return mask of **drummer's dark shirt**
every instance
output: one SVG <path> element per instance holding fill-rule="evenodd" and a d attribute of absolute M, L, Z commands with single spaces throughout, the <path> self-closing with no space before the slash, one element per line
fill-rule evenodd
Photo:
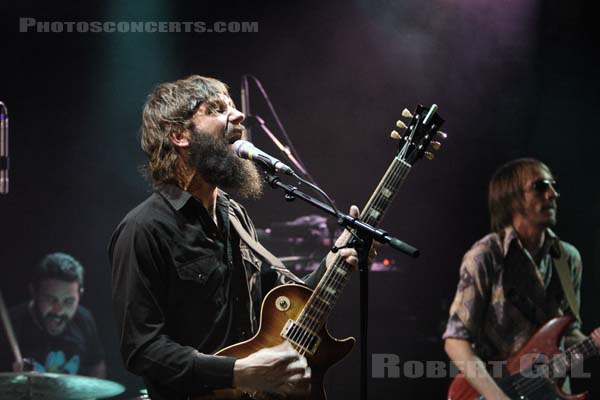
<path fill-rule="evenodd" d="M 239 237 L 229 222 L 231 213 L 235 213 L 247 232 L 256 237 L 255 229 L 245 210 L 223 192 L 219 192 L 216 207 L 217 225 L 202 204 L 189 193 L 171 185 L 164 185 L 128 214 L 118 226 L 109 244 L 109 254 L 112 266 L 113 304 L 123 360 L 128 370 L 143 377 L 152 400 L 183 399 L 188 395 L 205 393 L 215 388 L 227 388 L 232 386 L 234 358 L 211 355 L 223 347 L 252 337 L 257 329 L 260 307 L 263 295 L 274 286 L 284 282 L 282 276 L 256 255 Z M 325 268 L 324 263 L 304 281 L 314 288 Z"/>
<path fill-rule="evenodd" d="M 90 312 L 80 305 L 71 320 L 69 320 L 62 334 L 55 336 L 49 335 L 34 319 L 27 302 L 10 309 L 10 317 L 22 357 L 32 359 L 35 372 L 42 372 L 68 374 L 89 375 L 90 369 L 104 359 L 104 352 L 98 336 L 95 322 Z M 12 371 L 13 358 L 4 334 L 0 334 L 1 338 L 0 349 L 0 367 L 2 371 Z"/>

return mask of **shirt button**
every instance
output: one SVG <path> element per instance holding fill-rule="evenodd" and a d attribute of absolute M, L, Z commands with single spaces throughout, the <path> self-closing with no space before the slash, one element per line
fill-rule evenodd
<path fill-rule="evenodd" d="M 198 278 L 201 279 L 205 278 L 204 277 L 204 275 L 202 274 L 198 274 Z"/>
<path fill-rule="evenodd" d="M 239 302 L 239 297 L 235 297 L 235 302 Z"/>

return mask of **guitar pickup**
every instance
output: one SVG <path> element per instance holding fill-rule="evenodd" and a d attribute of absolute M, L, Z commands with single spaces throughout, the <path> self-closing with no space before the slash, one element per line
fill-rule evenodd
<path fill-rule="evenodd" d="M 310 354 L 310 355 L 314 355 L 320 344 L 321 338 L 316 333 L 301 325 L 289 318 L 280 335 L 301 350 Z"/>

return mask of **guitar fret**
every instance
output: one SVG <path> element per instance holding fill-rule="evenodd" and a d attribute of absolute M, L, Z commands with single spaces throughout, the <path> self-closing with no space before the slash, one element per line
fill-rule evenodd
<path fill-rule="evenodd" d="M 381 216 L 381 212 L 373 208 L 369 212 L 370 215 L 377 220 Z"/>
<path fill-rule="evenodd" d="M 573 364 L 577 364 L 589 357 L 597 353 L 597 349 L 591 338 L 588 338 L 583 341 L 565 350 L 561 355 L 557 356 L 551 360 L 550 365 L 556 377 L 564 375 L 567 371 L 573 367 Z"/>
<path fill-rule="evenodd" d="M 303 325 L 306 325 L 308 320 L 309 323 L 310 322 L 318 322 L 318 319 L 315 317 L 307 314 L 303 314 L 301 318 L 298 319 L 298 322 Z"/>
<path fill-rule="evenodd" d="M 319 301 L 323 304 L 328 305 L 331 303 L 325 299 L 321 296 L 319 295 L 315 295 L 314 298 Z"/>
<path fill-rule="evenodd" d="M 383 188 L 381 191 L 381 194 L 385 197 L 389 199 L 389 198 L 393 196 L 393 191 L 387 188 Z"/>

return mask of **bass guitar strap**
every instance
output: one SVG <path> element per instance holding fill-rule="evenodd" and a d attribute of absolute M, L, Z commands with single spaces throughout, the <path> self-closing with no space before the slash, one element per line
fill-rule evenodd
<path fill-rule="evenodd" d="M 553 264 L 559 278 L 563 292 L 573 315 L 577 320 L 581 322 L 578 304 L 576 300 L 576 297 L 569 267 L 567 254 L 560 241 L 557 246 L 553 246 L 555 250 L 557 250 L 553 256 Z"/>

